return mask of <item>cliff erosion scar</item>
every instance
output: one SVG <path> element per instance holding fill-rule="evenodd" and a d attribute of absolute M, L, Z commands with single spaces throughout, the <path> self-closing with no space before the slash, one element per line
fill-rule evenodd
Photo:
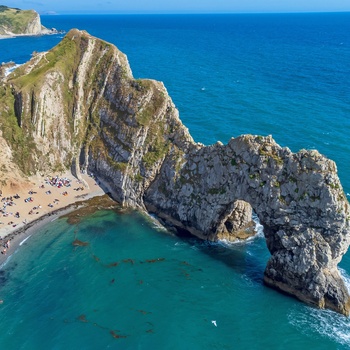
<path fill-rule="evenodd" d="M 194 141 L 179 119 L 178 112 L 162 83 L 152 80 L 134 79 L 126 57 L 115 46 L 91 36 L 83 31 L 71 30 L 57 46 L 48 52 L 38 54 L 1 81 L 0 96 L 0 116 L 1 126 L 0 143 L 6 145 L 6 155 L 12 159 L 11 173 L 15 172 L 23 176 L 36 172 L 54 171 L 71 167 L 78 177 L 82 169 L 91 171 L 108 186 L 114 198 L 124 205 L 155 213 L 169 225 L 207 240 L 237 239 L 236 231 L 244 231 L 249 225 L 253 209 L 263 226 L 268 248 L 271 253 L 264 275 L 265 284 L 295 296 L 301 300 L 321 308 L 328 308 L 349 316 L 350 306 L 349 294 L 337 267 L 350 242 L 350 216 L 349 205 L 340 184 L 335 163 L 315 151 L 303 150 L 297 153 L 281 147 L 270 137 L 246 135 L 231 139 L 227 145 L 220 143 L 207 147 Z M 5 182 L 8 172 L 0 155 L 0 174 Z"/>
<path fill-rule="evenodd" d="M 53 34 L 58 32 L 55 28 L 49 29 L 41 25 L 41 20 L 39 15 L 36 11 L 32 10 L 23 10 L 16 8 L 10 8 L 6 6 L 0 5 L 0 37 L 11 37 L 21 35 L 30 35 Z"/>

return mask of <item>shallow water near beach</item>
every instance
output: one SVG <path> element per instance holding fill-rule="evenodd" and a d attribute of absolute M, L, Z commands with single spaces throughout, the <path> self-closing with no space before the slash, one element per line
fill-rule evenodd
<path fill-rule="evenodd" d="M 0 298 L 5 301 L 0 307 L 0 346 L 5 349 L 213 349 L 350 349 L 350 320 L 333 312 L 316 310 L 264 286 L 262 282 L 263 271 L 269 256 L 262 233 L 248 243 L 229 246 L 207 243 L 191 238 L 180 238 L 158 229 L 153 222 L 135 212 L 104 210 L 86 217 L 79 223 L 70 226 L 63 217 L 42 228 L 21 245 L 0 271 Z M 180 112 L 180 117 L 197 141 L 210 144 L 220 140 L 224 142 L 243 133 L 272 135 L 277 142 L 296 151 L 302 148 L 317 149 L 336 162 L 345 193 L 350 197 L 350 145 L 348 133 L 350 128 L 350 36 L 350 14 L 157 16 L 43 16 L 43 25 L 67 30 L 76 26 L 115 44 L 127 55 L 135 78 L 152 78 L 163 81 Z M 63 35 L 0 40 L 0 61 L 26 62 L 33 51 L 47 50 L 60 41 Z M 342 273 L 347 279 L 350 272 L 350 256 L 347 252 L 340 265 Z M 76 239 L 89 245 L 71 245 Z"/>
<path fill-rule="evenodd" d="M 324 328 L 321 322 L 332 322 L 332 328 L 336 328 L 333 322 L 340 322 L 339 327 L 349 323 L 346 319 L 332 313 L 313 310 L 262 285 L 262 275 L 268 255 L 261 233 L 257 238 L 243 245 L 227 246 L 202 242 L 192 238 L 180 238 L 156 227 L 152 221 L 135 212 L 123 213 L 105 210 L 85 218 L 78 225 L 69 225 L 66 219 L 60 219 L 43 228 L 24 243 L 4 267 L 1 282 L 1 295 L 5 300 L 0 310 L 1 346 L 7 349 L 74 349 L 78 348 L 91 349 L 120 348 L 125 349 L 185 349 L 279 348 L 282 341 L 284 349 L 294 349 L 299 344 L 311 349 L 317 343 L 317 349 L 332 349 L 333 340 L 323 336 L 319 330 Z M 77 246 L 72 244 L 76 239 L 86 244 Z"/>

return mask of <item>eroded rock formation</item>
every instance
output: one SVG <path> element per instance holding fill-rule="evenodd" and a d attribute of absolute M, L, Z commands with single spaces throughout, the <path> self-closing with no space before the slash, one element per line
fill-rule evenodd
<path fill-rule="evenodd" d="M 266 284 L 289 293 L 308 303 L 348 315 L 350 310 L 349 293 L 337 269 L 337 265 L 349 247 L 350 215 L 349 206 L 338 178 L 335 163 L 315 151 L 301 151 L 293 154 L 288 148 L 282 148 L 270 137 L 246 135 L 233 139 L 226 145 L 219 143 L 208 147 L 194 142 L 179 118 L 178 113 L 162 83 L 151 80 L 134 80 L 126 57 L 114 46 L 78 30 L 71 30 L 59 45 L 49 52 L 37 54 L 33 59 L 2 80 L 0 91 L 0 116 L 2 135 L 7 144 L 13 163 L 24 173 L 43 172 L 63 169 L 71 166 L 78 177 L 82 168 L 91 171 L 108 186 L 115 199 L 126 206 L 135 207 L 155 213 L 165 222 L 178 230 L 184 230 L 201 238 L 214 241 L 221 238 L 234 240 L 243 236 L 235 233 L 249 231 L 252 209 L 257 214 L 262 224 L 271 257 L 266 267 L 264 279 Z"/>
<path fill-rule="evenodd" d="M 42 27 L 40 16 L 36 11 L 32 10 L 23 10 L 16 8 L 10 8 L 6 6 L 0 5 L 0 37 L 9 37 L 21 35 L 31 35 L 48 34 L 57 33 L 57 29 L 49 29 L 43 26 Z"/>

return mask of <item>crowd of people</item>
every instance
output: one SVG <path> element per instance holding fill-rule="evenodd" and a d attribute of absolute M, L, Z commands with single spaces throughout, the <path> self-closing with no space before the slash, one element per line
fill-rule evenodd
<path fill-rule="evenodd" d="M 2 190 L 0 190 L 1 205 L 0 207 L 0 229 L 1 231 L 1 226 L 6 224 L 15 227 L 21 224 L 26 224 L 26 221 L 21 221 L 21 215 L 26 216 L 25 214 L 28 213 L 28 215 L 33 216 L 42 214 L 42 205 L 38 204 L 28 210 L 26 209 L 27 205 L 37 201 L 39 196 L 39 201 L 43 200 L 43 202 L 41 203 L 51 209 L 60 204 L 57 195 L 68 196 L 68 190 L 72 185 L 72 180 L 66 177 L 61 177 L 57 176 L 53 177 L 45 177 L 45 180 L 40 184 L 38 184 L 38 189 L 30 189 L 28 192 L 28 196 L 24 195 L 25 198 L 23 200 L 25 204 L 24 209 L 21 210 L 17 207 L 21 207 L 20 202 L 16 201 L 21 198 L 18 194 L 8 196 L 3 196 Z M 80 181 L 77 180 L 79 190 L 83 191 L 85 188 Z M 6 222 L 1 222 L 1 218 L 8 218 L 2 220 Z M 12 207 L 17 206 L 16 210 Z M 56 189 L 63 190 L 65 191 L 59 191 Z M 42 194 L 46 197 L 43 199 Z M 50 196 L 56 196 L 52 198 L 52 200 Z M 77 188 L 73 189 L 77 191 Z M 21 193 L 22 197 L 23 193 Z"/>
<path fill-rule="evenodd" d="M 65 177 L 66 178 L 61 178 L 57 176 L 55 177 L 48 177 L 45 179 L 45 183 L 52 186 L 59 188 L 63 187 L 70 187 L 71 185 L 71 180 Z"/>

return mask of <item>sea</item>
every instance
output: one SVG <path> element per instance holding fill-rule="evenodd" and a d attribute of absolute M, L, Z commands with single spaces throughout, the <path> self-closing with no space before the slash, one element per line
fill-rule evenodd
<path fill-rule="evenodd" d="M 101 210 L 72 222 L 66 218 L 58 219 L 41 228 L 22 243 L 0 268 L 0 298 L 5 301 L 0 306 L 0 349 L 12 350 L 81 349 L 172 349 L 176 350 L 231 349 L 350 349 L 350 319 L 330 311 L 315 309 L 263 285 L 263 272 L 270 255 L 265 242 L 262 227 L 257 224 L 257 237 L 246 242 L 234 244 L 205 242 L 192 237 L 177 236 L 161 227 L 155 219 L 130 209 Z M 299 14 L 145 15 L 76 15 L 42 16 L 43 25 L 67 31 L 72 28 L 78 28 L 114 44 L 127 55 L 135 78 L 152 78 L 163 82 L 180 113 L 180 117 L 196 141 L 209 145 L 219 140 L 224 143 L 242 134 L 271 135 L 280 144 L 296 152 L 301 149 L 315 149 L 336 162 L 340 179 L 346 195 L 350 200 L 350 13 L 305 13 Z M 63 34 L 35 37 L 22 37 L 0 40 L 0 62 L 13 61 L 18 64 L 26 62 L 34 51 L 47 51 L 63 38 Z M 338 267 L 350 286 L 350 253 L 346 253 Z M 87 244 L 79 246 L 71 245 L 76 238 Z"/>

